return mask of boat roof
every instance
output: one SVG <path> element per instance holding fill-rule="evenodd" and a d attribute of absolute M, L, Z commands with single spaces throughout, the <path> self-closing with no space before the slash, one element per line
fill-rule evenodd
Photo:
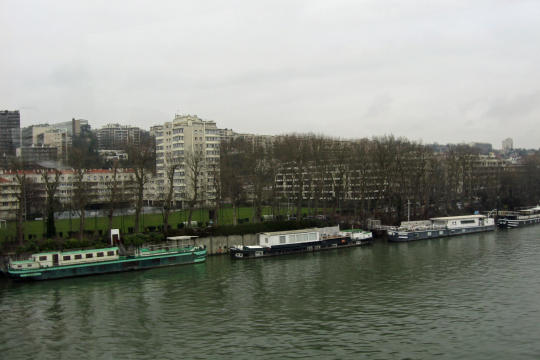
<path fill-rule="evenodd" d="M 537 207 L 528 208 L 520 210 L 522 212 L 527 212 L 540 211 L 540 206 L 535 206 Z"/>
<path fill-rule="evenodd" d="M 271 236 L 280 235 L 285 235 L 303 233 L 314 232 L 318 232 L 321 230 L 318 228 L 309 228 L 311 229 L 306 229 L 290 230 L 284 231 L 270 232 L 266 232 L 260 233 L 263 235 Z"/>
<path fill-rule="evenodd" d="M 183 236 L 177 236 L 167 237 L 167 240 L 189 240 L 193 238 L 197 238 L 199 236 L 191 236 L 185 235 Z"/>
<path fill-rule="evenodd" d="M 110 251 L 114 251 L 118 249 L 118 247 L 108 247 L 110 248 L 90 249 L 78 250 L 58 251 L 52 251 L 48 252 L 36 253 L 32 254 L 32 256 L 39 256 L 55 254 L 65 254 L 86 253 L 93 252 Z"/>
<path fill-rule="evenodd" d="M 470 219 L 485 218 L 487 217 L 484 215 L 462 215 L 464 216 L 460 216 L 442 217 L 431 218 L 429 219 L 433 221 L 436 220 L 443 220 L 445 221 L 452 220 Z"/>

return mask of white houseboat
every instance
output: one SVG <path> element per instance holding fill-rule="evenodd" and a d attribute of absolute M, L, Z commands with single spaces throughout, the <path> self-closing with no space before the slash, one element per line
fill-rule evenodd
<path fill-rule="evenodd" d="M 371 233 L 357 229 L 353 230 L 340 231 L 338 226 L 331 227 L 306 229 L 262 233 L 258 234 L 258 245 L 245 246 L 243 245 L 237 245 L 230 248 L 230 254 L 233 259 L 240 259 L 271 256 L 281 255 L 294 253 L 311 252 L 339 248 L 365 245 L 371 243 L 373 238 Z"/>
<path fill-rule="evenodd" d="M 538 224 L 540 223 L 540 206 L 514 211 L 499 211 L 498 216 L 497 225 L 501 228 L 515 228 L 529 225 Z"/>
<path fill-rule="evenodd" d="M 468 215 L 464 216 L 442 217 L 433 218 L 423 221 L 419 221 L 403 222 L 399 228 L 387 231 L 389 241 L 400 242 L 426 239 L 453 236 L 478 232 L 491 231 L 495 230 L 495 224 L 494 219 L 483 215 Z"/>

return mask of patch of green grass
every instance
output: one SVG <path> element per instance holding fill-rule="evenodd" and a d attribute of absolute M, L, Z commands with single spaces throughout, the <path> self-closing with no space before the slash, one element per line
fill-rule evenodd
<path fill-rule="evenodd" d="M 78 232 L 79 226 L 79 218 L 55 220 L 57 237 L 69 238 L 69 232 Z M 24 225 L 25 240 L 30 234 L 33 239 L 39 239 L 43 238 L 46 231 L 45 220 L 26 221 Z M 98 233 L 100 229 L 104 235 L 108 225 L 108 219 L 105 217 L 86 217 L 84 230 Z M 161 213 L 155 213 L 153 214 L 141 214 L 140 221 L 140 228 L 142 232 L 149 227 L 157 227 L 163 225 L 163 218 Z M 128 233 L 130 228 L 134 228 L 134 215 L 125 215 L 113 217 L 113 228 L 118 228 L 123 233 Z M 13 221 L 7 223 L 7 227 L 0 229 L 0 243 L 10 240 L 14 242 L 16 234 L 16 223 Z M 174 212 L 169 215 L 169 223 L 171 228 L 175 229 L 179 226 L 177 225 L 187 221 L 188 215 L 188 211 L 183 210 Z M 233 209 L 230 207 L 225 207 L 219 210 L 219 225 L 232 225 L 233 221 Z M 192 221 L 197 221 L 199 226 L 203 226 L 209 222 L 209 214 L 208 209 L 198 209 L 193 211 Z M 253 215 L 253 209 L 250 207 L 241 207 L 235 210 L 238 212 L 238 219 L 249 219 L 246 221 L 251 222 Z M 271 208 L 266 206 L 263 210 L 263 215 L 271 214 Z"/>

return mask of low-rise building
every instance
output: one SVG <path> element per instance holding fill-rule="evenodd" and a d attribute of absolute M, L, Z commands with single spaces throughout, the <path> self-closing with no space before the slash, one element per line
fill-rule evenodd
<path fill-rule="evenodd" d="M 88 207 L 97 208 L 106 208 L 110 200 L 114 173 L 112 169 L 89 169 L 84 171 L 83 181 L 88 190 Z M 18 172 L 7 170 L 0 170 L 0 219 L 11 220 L 15 219 L 18 202 L 17 194 L 21 191 L 17 178 L 17 174 L 23 174 L 22 170 Z M 31 199 L 28 199 L 28 208 L 35 207 L 34 211 L 43 211 L 43 207 L 46 197 L 44 175 L 45 171 L 49 177 L 49 181 L 54 181 L 56 171 L 47 169 L 40 170 L 25 170 L 24 173 L 32 189 Z M 73 194 L 76 187 L 76 175 L 74 170 L 59 170 L 58 188 L 55 197 L 64 210 L 72 208 Z M 132 169 L 118 169 L 116 177 L 118 193 L 115 198 L 118 206 L 127 205 L 133 201 L 135 194 L 135 188 L 134 173 Z"/>

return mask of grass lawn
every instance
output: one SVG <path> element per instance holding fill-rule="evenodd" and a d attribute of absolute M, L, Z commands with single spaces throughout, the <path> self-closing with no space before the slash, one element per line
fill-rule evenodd
<path fill-rule="evenodd" d="M 79 225 L 79 218 L 70 219 L 66 219 L 56 220 L 56 226 L 57 234 L 67 239 L 69 231 L 78 231 Z M 100 232 L 106 233 L 108 221 L 106 217 L 89 217 L 85 219 L 85 230 Z M 25 228 L 25 239 L 30 233 L 33 237 L 41 238 L 45 232 L 45 221 L 40 220 L 38 221 L 28 221 L 24 224 Z M 140 221 L 141 230 L 152 226 L 156 227 L 163 224 L 163 218 L 161 213 L 153 214 L 142 214 Z M 113 217 L 113 228 L 118 228 L 124 233 L 128 232 L 129 228 L 134 226 L 134 215 L 126 215 Z M 169 216 L 169 223 L 172 228 L 177 228 L 178 225 L 188 220 L 188 211 L 187 210 L 172 212 Z M 231 225 L 233 221 L 233 208 L 222 208 L 219 213 L 219 225 Z M 0 229 L 0 242 L 9 238 L 15 238 L 16 234 L 16 223 L 14 221 L 7 223 L 7 228 Z M 192 220 L 204 225 L 209 221 L 209 214 L 207 209 L 200 209 L 193 212 Z M 251 219 L 253 215 L 253 209 L 250 207 L 242 207 L 237 209 L 239 219 Z M 263 210 L 263 214 L 271 214 L 271 208 L 266 206 Z"/>

